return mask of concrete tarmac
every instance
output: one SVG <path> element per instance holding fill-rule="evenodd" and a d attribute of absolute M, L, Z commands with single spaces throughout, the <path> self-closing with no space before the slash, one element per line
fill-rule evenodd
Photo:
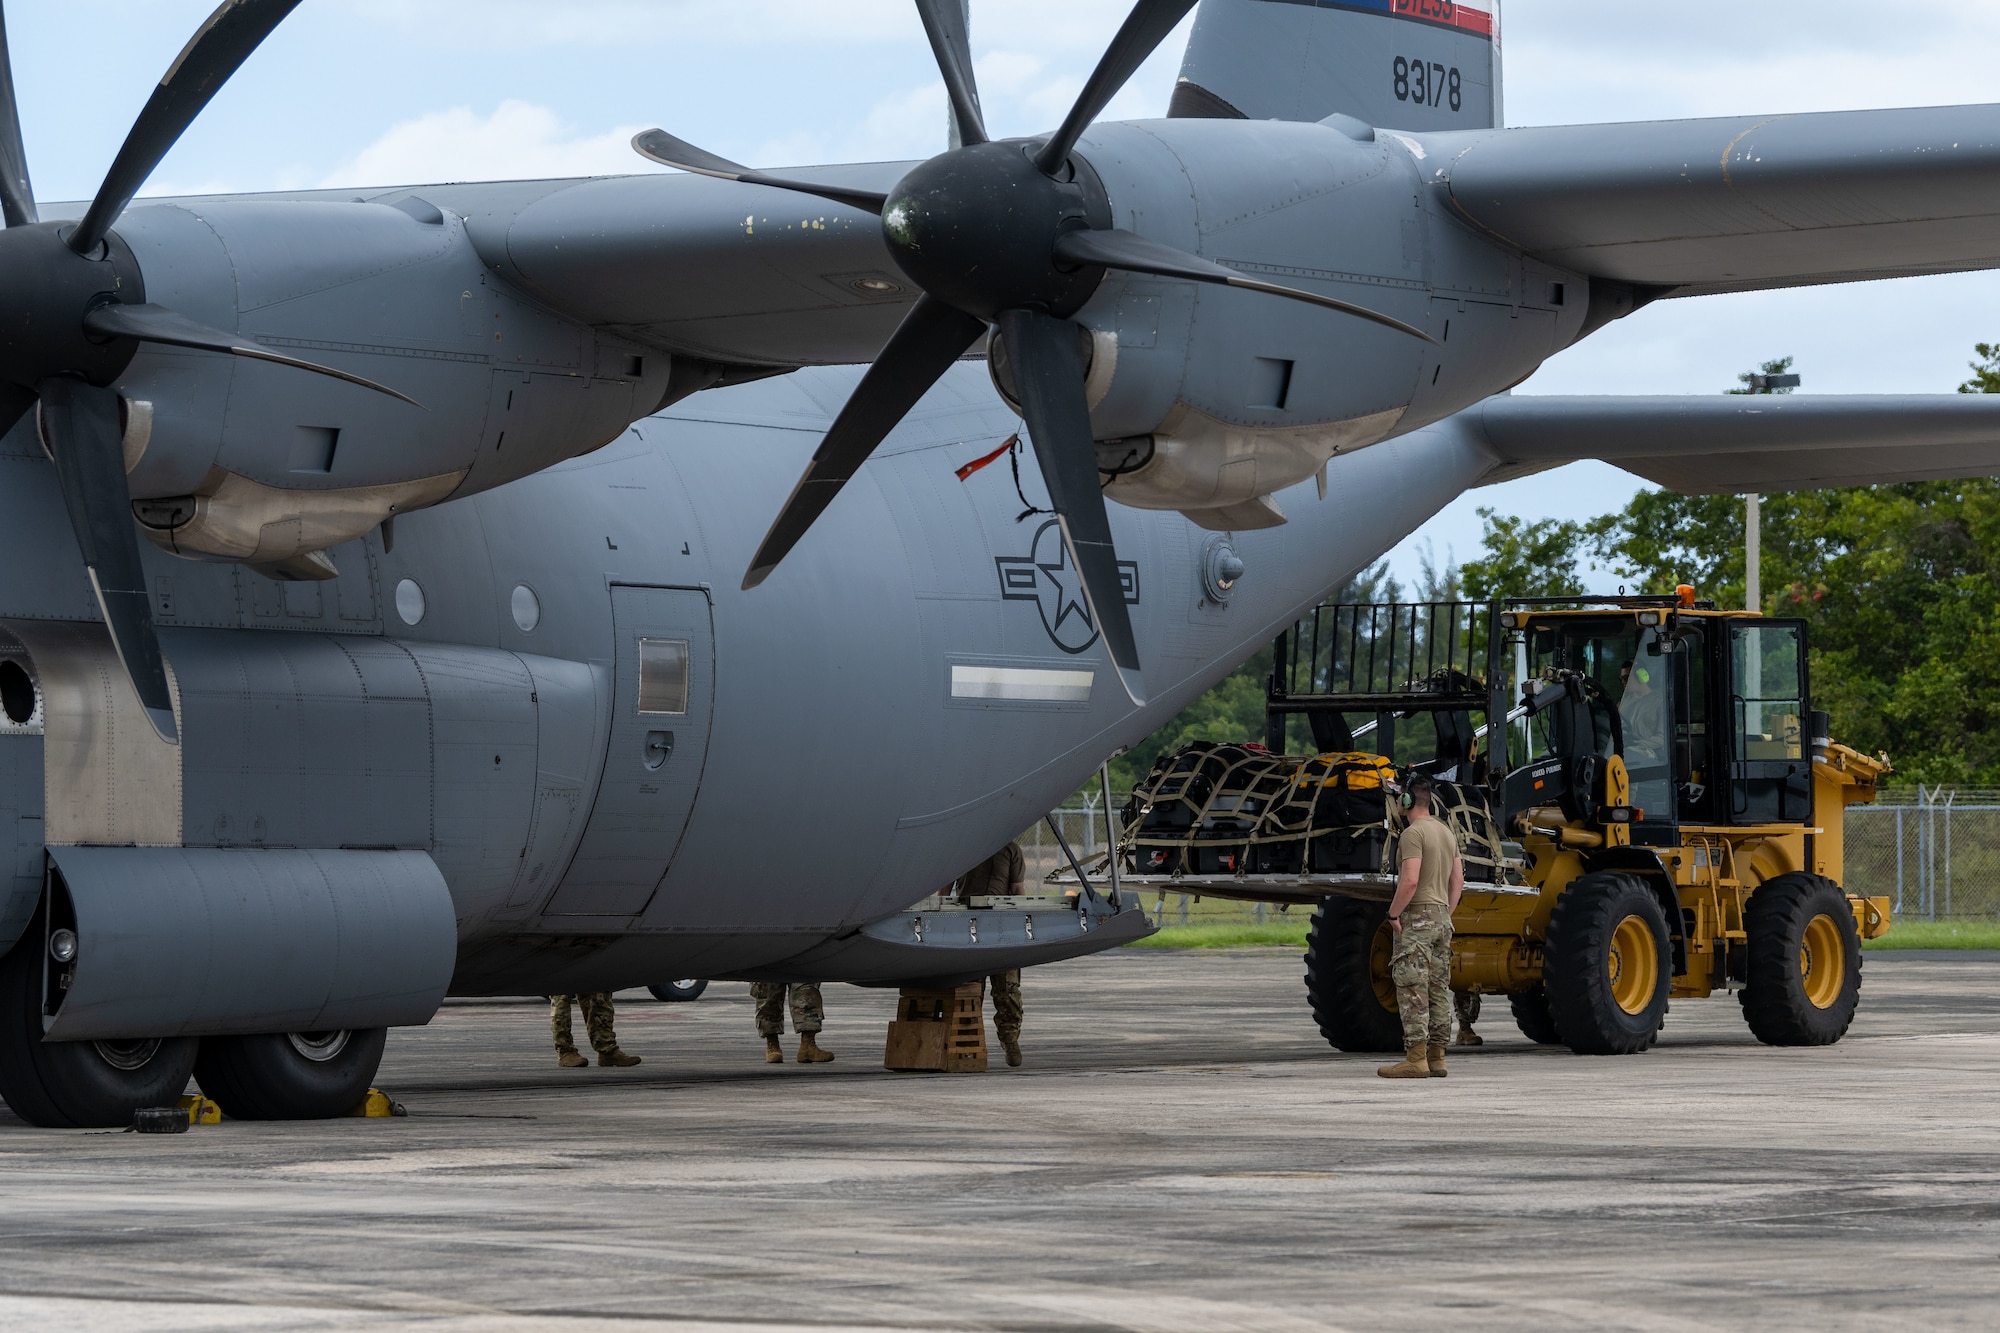
<path fill-rule="evenodd" d="M 455 1002 L 429 1028 L 395 1033 L 380 1083 L 410 1108 L 410 1118 L 297 1125 L 226 1123 L 171 1137 L 34 1130 L 0 1114 L 0 1328 L 188 1330 L 425 1328 L 443 1333 L 789 1329 L 1186 1330 L 1992 1326 L 2000 1311 L 2000 954 L 1870 954 L 1855 1030 L 1835 1048 L 1774 1051 L 1750 1039 L 1733 998 L 1676 1003 L 1660 1047 L 1636 1058 L 1583 1058 L 1528 1044 L 1489 1002 L 1483 1048 L 1453 1052 L 1449 1079 L 1393 1083 L 1322 1043 L 1306 1015 L 1296 954 L 1262 950 L 1219 953 L 1116 952 L 1027 974 L 1027 1067 L 975 1076 L 891 1075 L 879 1065 L 891 993 L 827 987 L 829 1066 L 764 1065 L 744 985 L 718 985 L 694 1005 L 620 997 L 620 1037 L 646 1063 L 633 1070 L 555 1068 L 542 1004 Z"/>

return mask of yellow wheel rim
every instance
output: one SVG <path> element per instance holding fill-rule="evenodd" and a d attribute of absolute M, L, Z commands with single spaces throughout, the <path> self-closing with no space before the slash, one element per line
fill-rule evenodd
<path fill-rule="evenodd" d="M 1613 1000 L 1626 1014 L 1639 1015 L 1648 1009 L 1657 989 L 1659 977 L 1658 948 L 1651 929 L 1643 917 L 1631 914 L 1619 922 L 1613 933 L 1607 960 L 1607 974 Z"/>
<path fill-rule="evenodd" d="M 1395 938 L 1394 929 L 1385 921 L 1379 928 L 1371 946 L 1369 961 L 1370 977 L 1376 997 L 1384 1010 L 1393 1013 L 1398 1012 L 1396 989 L 1390 970 Z"/>
<path fill-rule="evenodd" d="M 1808 922 L 1802 936 L 1800 951 L 1800 971 L 1805 997 L 1814 1008 L 1829 1009 L 1838 1001 L 1845 982 L 1845 942 L 1835 921 L 1826 914 L 1818 914 Z"/>

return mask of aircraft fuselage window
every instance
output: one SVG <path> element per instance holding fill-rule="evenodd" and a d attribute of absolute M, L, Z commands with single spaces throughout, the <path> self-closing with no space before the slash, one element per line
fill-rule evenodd
<path fill-rule="evenodd" d="M 642 714 L 676 715 L 686 713 L 688 708 L 690 644 L 688 640 L 643 638 L 637 640 L 639 672 L 638 712 Z"/>

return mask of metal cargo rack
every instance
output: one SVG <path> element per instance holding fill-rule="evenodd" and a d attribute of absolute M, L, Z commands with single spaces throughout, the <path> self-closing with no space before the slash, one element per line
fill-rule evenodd
<path fill-rule="evenodd" d="M 1509 695 L 1502 661 L 1501 602 L 1326 604 L 1316 607 L 1274 641 L 1274 670 L 1267 682 L 1265 746 L 1273 755 L 1286 753 L 1286 721 L 1295 714 L 1306 717 L 1317 751 L 1355 751 L 1365 736 L 1372 751 L 1394 757 L 1398 723 L 1427 715 L 1436 729 L 1436 754 L 1467 762 L 1493 719 L 1509 717 Z M 1394 894 L 1394 878 L 1386 873 L 1199 873 L 1185 869 L 1169 874 L 1136 874 L 1115 864 L 1135 849 L 1140 825 L 1131 820 L 1117 841 L 1118 856 L 1102 855 L 1090 867 L 1092 874 L 1113 873 L 1119 886 L 1136 891 L 1287 905 L 1311 905 L 1332 896 L 1387 902 Z M 1500 868 L 1505 882 L 1467 880 L 1465 892 L 1503 897 L 1537 896 L 1521 879 L 1526 864 L 1517 845 L 1504 842 Z M 1050 875 L 1050 885 L 1075 884 L 1080 877 L 1077 866 Z M 1474 713 L 1490 722 L 1474 726 Z"/>

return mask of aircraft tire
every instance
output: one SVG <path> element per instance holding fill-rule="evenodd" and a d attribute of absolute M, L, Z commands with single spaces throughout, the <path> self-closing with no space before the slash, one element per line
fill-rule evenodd
<path fill-rule="evenodd" d="M 1563 1043 L 1577 1054 L 1631 1054 L 1649 1049 L 1663 1025 L 1672 984 L 1672 959 L 1664 911 L 1647 884 L 1634 875 L 1596 871 L 1576 878 L 1559 896 L 1552 911 L 1546 935 L 1544 985 L 1552 1018 Z"/>
<path fill-rule="evenodd" d="M 1563 1045 L 1550 1012 L 1547 991 L 1538 984 L 1533 991 L 1509 995 L 1510 1008 L 1518 1028 L 1530 1041 L 1542 1045 Z"/>
<path fill-rule="evenodd" d="M 705 979 L 688 979 L 671 981 L 646 987 L 656 1000 L 663 1002 L 691 1002 L 700 998 L 710 983 Z"/>
<path fill-rule="evenodd" d="M 283 1033 L 206 1039 L 193 1073 L 204 1094 L 214 1100 L 228 1117 L 240 1120 L 322 1120 L 343 1115 L 364 1101 L 384 1055 L 386 1028 L 318 1033 Z"/>
<path fill-rule="evenodd" d="M 1846 1033 L 1858 1005 L 1862 965 L 1860 937 L 1847 896 L 1832 879 L 1805 873 L 1787 873 L 1764 883 L 1753 892 L 1744 911 L 1748 946 L 1748 975 L 1738 997 L 1748 1026 L 1761 1043 L 1780 1046 L 1832 1045 Z"/>
<path fill-rule="evenodd" d="M 119 1128 L 131 1124 L 136 1109 L 172 1105 L 184 1094 L 200 1043 L 196 1038 L 50 1042 L 43 1040 L 41 1007 L 43 923 L 39 912 L 19 942 L 0 961 L 0 1099 L 24 1122 L 43 1128 Z"/>
<path fill-rule="evenodd" d="M 1316 910 L 1309 929 L 1304 978 L 1314 1019 L 1322 1036 L 1338 1050 L 1353 1053 L 1395 1053 L 1403 1051 L 1403 1033 L 1386 967 L 1390 946 L 1380 938 L 1387 933 L 1386 904 L 1330 896 Z"/>

